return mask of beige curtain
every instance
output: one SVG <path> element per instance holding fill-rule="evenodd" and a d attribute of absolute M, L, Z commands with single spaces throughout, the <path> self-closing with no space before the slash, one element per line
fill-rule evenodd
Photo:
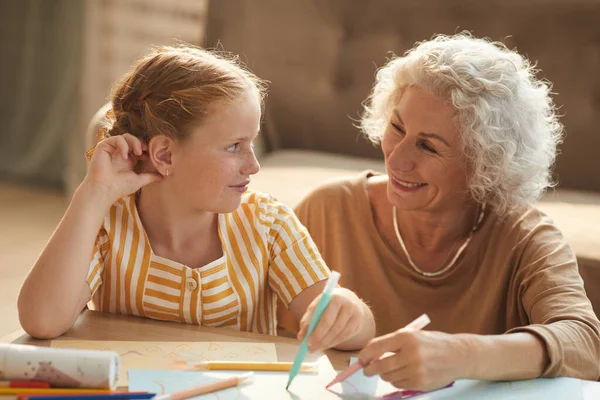
<path fill-rule="evenodd" d="M 82 2 L 70 0 L 3 0 L 0 6 L 0 119 L 2 126 L 0 133 L 0 179 L 62 187 L 62 173 L 65 163 L 65 146 L 70 130 L 77 126 L 79 103 L 77 89 L 80 73 L 82 18 Z"/>

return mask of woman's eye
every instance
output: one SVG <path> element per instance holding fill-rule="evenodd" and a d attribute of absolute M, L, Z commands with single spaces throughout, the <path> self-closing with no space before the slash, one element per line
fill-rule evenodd
<path fill-rule="evenodd" d="M 423 149 L 424 149 L 429 152 L 436 154 L 437 153 L 435 149 L 427 143 L 425 142 L 424 141 L 421 145 Z"/>
<path fill-rule="evenodd" d="M 226 151 L 230 152 L 234 152 L 238 150 L 240 145 L 239 143 L 236 143 L 226 148 Z"/>
<path fill-rule="evenodd" d="M 405 133 L 403 129 L 398 125 L 392 122 L 391 124 L 394 129 L 395 130 L 399 133 L 403 134 Z"/>

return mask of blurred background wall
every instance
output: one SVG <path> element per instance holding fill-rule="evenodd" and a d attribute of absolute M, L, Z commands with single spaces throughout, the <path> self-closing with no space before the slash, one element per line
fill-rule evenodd
<path fill-rule="evenodd" d="M 0 5 L 0 115 L 3 125 L 0 135 L 0 180 L 47 186 L 70 192 L 81 180 L 85 171 L 85 130 L 89 120 L 99 107 L 108 100 L 111 86 L 126 72 L 134 61 L 147 52 L 149 46 L 175 43 L 179 40 L 198 45 L 203 44 L 207 5 L 207 0 L 82 0 L 3 0 Z"/>
<path fill-rule="evenodd" d="M 207 6 L 207 0 L 0 0 L 0 135 L 0 341 L 12 340 L 20 335 L 16 303 L 21 284 L 58 223 L 68 204 L 70 194 L 85 176 L 86 168 L 85 152 L 90 140 L 86 140 L 86 128 L 91 117 L 108 100 L 111 86 L 151 45 L 172 44 L 178 39 L 193 44 L 203 44 Z"/>
<path fill-rule="evenodd" d="M 71 191 L 85 174 L 85 128 L 92 115 L 108 98 L 111 86 L 150 45 L 174 43 L 178 39 L 194 44 L 213 46 L 220 42 L 224 49 L 238 53 L 258 75 L 271 81 L 265 128 L 269 149 L 288 148 L 305 149 L 381 158 L 379 150 L 366 145 L 352 125 L 372 84 L 375 71 L 391 53 L 401 54 L 419 40 L 427 39 L 435 33 L 453 33 L 464 29 L 501 41 L 525 54 L 541 68 L 541 75 L 553 82 L 567 135 L 555 168 L 562 187 L 600 191 L 600 175 L 596 153 L 600 147 L 600 2 L 593 0 L 484 0 L 425 0 L 419 1 L 381 0 L 175 0 L 2 0 L 0 17 L 0 115 L 4 124 L 0 136 L 0 179 L 44 185 Z"/>
<path fill-rule="evenodd" d="M 554 83 L 555 101 L 560 107 L 567 134 L 557 161 L 556 170 L 561 186 L 565 188 L 600 191 L 600 163 L 597 153 L 600 148 L 600 2 L 596 0 L 359 0 L 220 0 L 210 2 L 207 36 L 209 46 L 219 40 L 227 50 L 243 54 L 258 75 L 271 81 L 268 104 L 266 110 L 270 129 L 269 136 L 274 147 L 308 149 L 380 158 L 382 153 L 358 138 L 358 130 L 352 126 L 373 83 L 376 69 L 384 64 L 392 52 L 400 56 L 416 42 L 428 39 L 435 33 L 453 34 L 467 29 L 477 36 L 503 42 L 510 48 L 515 48 L 539 66 L 540 76 Z"/>
<path fill-rule="evenodd" d="M 450 34 L 463 30 L 504 42 L 538 63 L 541 76 L 552 81 L 567 133 L 555 166 L 561 189 L 550 193 L 540 207 L 556 220 L 577 254 L 588 292 L 598 312 L 600 303 L 600 162 L 597 154 L 600 149 L 600 0 L 81 0 L 0 0 L 0 239 L 0 336 L 18 328 L 15 303 L 21 282 L 63 214 L 71 193 L 86 173 L 85 152 L 94 134 L 86 131 L 90 119 L 109 98 L 111 87 L 151 45 L 172 44 L 179 40 L 197 45 L 216 46 L 238 54 L 255 73 L 271 82 L 262 134 L 267 154 L 261 158 L 262 172 L 252 181 L 255 188 L 271 192 L 292 205 L 312 187 L 335 174 L 346 175 L 367 168 L 381 168 L 381 152 L 364 140 L 353 125 L 372 86 L 376 69 L 384 64 L 391 53 L 399 54 L 436 33 Z M 575 189 L 587 191 L 574 193 L 562 189 Z M 349 156 L 367 157 L 361 161 Z"/>

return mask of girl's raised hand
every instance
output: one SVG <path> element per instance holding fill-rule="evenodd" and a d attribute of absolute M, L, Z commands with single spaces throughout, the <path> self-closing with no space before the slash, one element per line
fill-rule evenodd
<path fill-rule="evenodd" d="M 94 151 L 84 183 L 92 188 L 97 193 L 105 197 L 110 204 L 125 196 L 135 192 L 145 185 L 164 179 L 159 173 L 147 172 L 135 173 L 134 168 L 138 162 L 146 158 L 147 145 L 138 138 L 127 133 L 122 135 L 112 136 L 99 142 Z"/>

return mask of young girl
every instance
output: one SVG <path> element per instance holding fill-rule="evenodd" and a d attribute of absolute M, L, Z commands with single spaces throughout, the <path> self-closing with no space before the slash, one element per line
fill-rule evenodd
<path fill-rule="evenodd" d="M 280 297 L 300 323 L 299 338 L 303 337 L 321 292 L 330 273 L 308 233 L 290 209 L 267 194 L 248 191 L 251 176 L 260 170 L 251 144 L 259 132 L 264 85 L 257 77 L 230 60 L 204 50 L 186 47 L 161 47 L 142 59 L 117 87 L 112 97 L 113 110 L 108 115 L 114 122 L 94 149 L 87 176 L 77 190 L 63 219 L 24 283 L 20 293 L 18 305 L 21 324 L 30 335 L 41 338 L 57 337 L 69 329 L 87 303 L 96 310 L 209 326 L 224 326 L 272 335 L 276 334 L 276 296 Z M 351 291 L 337 288 L 327 309 L 309 340 L 312 349 L 359 349 L 374 336 L 374 320 L 370 309 Z"/>

